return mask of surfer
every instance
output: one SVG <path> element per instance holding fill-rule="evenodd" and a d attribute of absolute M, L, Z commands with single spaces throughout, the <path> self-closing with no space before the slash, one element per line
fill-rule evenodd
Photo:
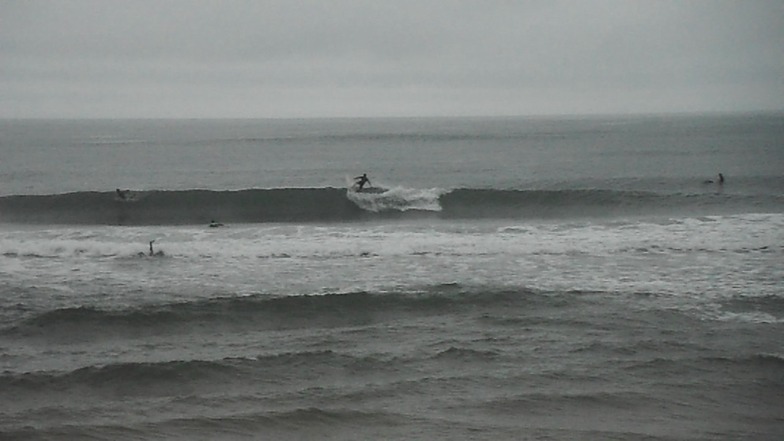
<path fill-rule="evenodd" d="M 162 256 L 164 255 L 163 251 L 154 252 L 153 245 L 153 244 L 155 241 L 156 240 L 151 240 L 149 243 L 149 256 L 152 257 L 158 256 Z"/>
<path fill-rule="evenodd" d="M 718 178 L 716 181 L 712 180 L 707 180 L 703 182 L 706 184 L 711 184 L 716 183 L 723 186 L 725 179 L 722 173 L 720 173 L 718 174 Z"/>
<path fill-rule="evenodd" d="M 210 228 L 215 228 L 224 226 L 225 225 L 214 220 L 211 220 L 210 224 L 209 225 Z"/>
<path fill-rule="evenodd" d="M 358 186 L 358 191 L 362 190 L 365 184 L 372 185 L 366 173 L 363 173 L 363 175 L 354 178 L 356 182 L 357 188 Z"/>
<path fill-rule="evenodd" d="M 117 197 L 122 200 L 125 200 L 129 190 L 120 190 L 118 187 L 116 190 Z"/>

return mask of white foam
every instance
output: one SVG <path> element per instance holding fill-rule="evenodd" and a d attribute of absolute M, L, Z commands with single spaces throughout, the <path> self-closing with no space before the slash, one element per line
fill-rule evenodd
<path fill-rule="evenodd" d="M 347 197 L 358 206 L 364 210 L 372 212 L 395 211 L 421 210 L 428 211 L 441 211 L 441 207 L 439 201 L 440 196 L 446 193 L 446 190 L 437 188 L 423 189 L 411 188 L 400 186 L 396 186 L 379 193 L 361 192 L 357 192 L 351 191 L 347 192 Z"/>
<path fill-rule="evenodd" d="M 327 224 L 261 224 L 231 225 L 216 229 L 204 227 L 80 227 L 7 230 L 0 232 L 0 258 L 4 261 L 0 276 L 27 286 L 60 284 L 80 292 L 95 290 L 96 294 L 112 290 L 165 292 L 174 296 L 227 292 L 234 294 L 261 292 L 310 293 L 381 289 L 392 286 L 455 283 L 520 286 L 549 290 L 591 290 L 617 292 L 653 292 L 703 300 L 720 299 L 747 292 L 777 295 L 784 272 L 780 265 L 784 214 L 731 216 L 656 222 L 618 222 L 603 224 L 580 224 L 476 222 L 414 222 Z M 165 252 L 166 259 L 145 258 L 152 239 L 156 250 Z"/>

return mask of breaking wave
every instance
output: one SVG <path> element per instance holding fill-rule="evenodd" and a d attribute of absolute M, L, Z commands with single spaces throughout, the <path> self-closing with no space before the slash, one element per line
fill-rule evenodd
<path fill-rule="evenodd" d="M 574 217 L 669 213 L 677 210 L 721 213 L 748 211 L 759 212 L 784 210 L 784 196 L 775 195 L 665 194 L 651 192 L 604 190 L 569 190 L 427 189 L 397 187 L 371 193 L 358 193 L 341 188 L 311 188 L 252 189 L 228 191 L 200 190 L 166 191 L 160 190 L 133 192 L 125 199 L 118 198 L 115 192 L 79 192 L 50 195 L 19 195 L 0 197 L 0 222 L 17 223 L 113 225 L 193 225 L 209 223 L 213 219 L 234 223 L 296 222 L 341 222 L 369 219 L 426 216 L 448 219 Z"/>

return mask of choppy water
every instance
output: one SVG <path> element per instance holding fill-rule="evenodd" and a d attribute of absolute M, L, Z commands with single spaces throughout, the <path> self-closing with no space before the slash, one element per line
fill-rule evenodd
<path fill-rule="evenodd" d="M 780 439 L 784 433 L 784 265 L 784 118 L 780 115 L 561 119 L 479 119 L 207 121 L 3 121 L 0 128 L 0 432 L 5 439 Z M 378 194 L 347 191 L 345 177 L 368 172 Z M 720 171 L 728 178 L 724 184 L 708 183 Z M 114 188 L 131 189 L 127 199 L 118 198 Z M 213 219 L 226 224 L 219 229 L 206 226 Z"/>

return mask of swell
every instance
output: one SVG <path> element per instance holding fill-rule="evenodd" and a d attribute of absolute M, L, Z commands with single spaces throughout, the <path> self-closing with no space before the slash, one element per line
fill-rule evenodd
<path fill-rule="evenodd" d="M 196 190 L 135 192 L 126 199 L 119 199 L 114 192 L 83 192 L 49 195 L 20 195 L 0 197 L 0 222 L 58 224 L 123 225 L 195 225 L 208 223 L 213 219 L 225 223 L 302 222 L 341 222 L 375 218 L 394 218 L 424 215 L 439 218 L 565 218 L 675 212 L 684 210 L 705 213 L 784 211 L 784 197 L 779 195 L 739 195 L 717 193 L 669 194 L 639 191 L 594 190 L 510 190 L 461 188 L 454 190 L 395 188 L 378 193 L 357 193 L 330 187 L 318 188 L 253 189 L 229 191 Z"/>
<path fill-rule="evenodd" d="M 381 410 L 362 411 L 349 408 L 296 407 L 291 409 L 261 411 L 254 409 L 248 411 L 231 413 L 216 411 L 205 412 L 200 416 L 173 416 L 168 418 L 160 417 L 154 421 L 136 423 L 94 424 L 87 422 L 55 424 L 51 423 L 24 427 L 12 431 L 0 432 L 0 436 L 9 440 L 93 439 L 97 440 L 182 439 L 196 440 L 219 439 L 223 440 L 270 439 L 359 439 L 355 434 L 371 427 L 397 428 L 411 423 L 409 417 Z M 344 435 L 326 435 L 336 431 Z M 259 438 L 260 433 L 265 435 Z"/>
<path fill-rule="evenodd" d="M 256 357 L 242 358 L 227 358 L 216 360 L 182 360 L 151 362 L 122 362 L 84 367 L 71 371 L 41 371 L 25 373 L 0 372 L 0 397 L 27 396 L 35 393 L 46 395 L 56 391 L 63 394 L 89 392 L 96 395 L 119 394 L 126 396 L 166 396 L 184 387 L 206 391 L 216 388 L 226 391 L 234 384 L 240 389 L 247 388 L 247 382 L 271 387 L 277 384 L 285 385 L 292 375 L 307 377 L 309 372 L 349 371 L 354 372 L 384 372 L 388 362 L 370 356 L 360 357 L 323 350 L 260 355 Z"/>
<path fill-rule="evenodd" d="M 13 404 L 20 398 L 29 403 L 45 400 L 50 404 L 66 403 L 74 397 L 85 399 L 144 399 L 178 396 L 201 403 L 219 397 L 241 400 L 257 393 L 293 397 L 307 391 L 312 403 L 323 399 L 333 403 L 434 391 L 439 390 L 444 384 L 471 383 L 479 380 L 464 373 L 457 377 L 424 374 L 402 377 L 413 366 L 421 366 L 421 358 L 403 359 L 374 355 L 355 355 L 327 350 L 261 354 L 255 357 L 208 360 L 183 360 L 152 362 L 125 362 L 84 367 L 70 371 L 42 371 L 30 373 L 15 373 L 8 371 L 0 373 L 0 399 Z M 561 385 L 554 390 L 535 388 L 465 401 L 460 407 L 491 414 L 519 413 L 546 414 L 556 411 L 578 411 L 591 408 L 618 411 L 647 411 L 651 405 L 666 405 L 673 400 L 665 387 L 688 388 L 700 384 L 725 384 L 728 388 L 735 384 L 745 388 L 754 383 L 753 392 L 766 385 L 776 388 L 780 385 L 781 356 L 774 354 L 752 354 L 726 358 L 706 356 L 693 358 L 692 362 L 705 366 L 705 372 L 719 369 L 708 378 L 697 378 L 672 371 L 672 379 L 663 383 L 664 377 L 651 372 L 651 378 L 656 378 L 660 394 L 633 387 L 617 389 L 607 388 L 563 389 L 565 378 L 558 379 Z M 464 349 L 451 348 L 430 357 L 429 361 L 444 362 L 443 367 L 466 366 L 464 362 L 478 362 L 487 366 L 491 377 L 481 377 L 485 381 L 509 382 L 507 377 L 495 377 L 490 366 L 509 354 L 505 351 L 468 351 Z M 322 383 L 325 378 L 374 379 L 372 388 L 355 390 L 326 386 Z M 542 374 L 533 371 L 524 375 L 534 383 L 543 379 Z M 525 364 L 526 360 L 516 356 L 506 359 Z M 298 385 L 292 390 L 291 382 L 296 379 Z M 659 370 L 672 368 L 658 364 Z M 775 399 L 767 398 L 775 406 Z M 77 405 L 70 411 L 78 411 Z"/>
<path fill-rule="evenodd" d="M 18 392 L 34 393 L 65 392 L 83 386 L 90 386 L 95 393 L 104 390 L 117 391 L 124 388 L 135 389 L 131 394 L 166 395 L 162 387 L 168 384 L 179 387 L 185 378 L 192 384 L 209 389 L 211 384 L 220 384 L 222 388 L 235 382 L 241 388 L 249 380 L 269 386 L 276 384 L 284 385 L 291 376 L 319 378 L 310 374 L 342 371 L 360 374 L 377 375 L 398 373 L 403 364 L 423 362 L 421 358 L 398 358 L 381 355 L 357 355 L 329 350 L 304 351 L 261 354 L 254 357 L 230 357 L 213 360 L 181 360 L 150 362 L 122 362 L 84 367 L 70 371 L 41 371 L 20 373 L 9 371 L 0 372 L 0 395 L 12 395 Z M 638 374 L 644 371 L 666 371 L 674 377 L 682 378 L 686 370 L 709 373 L 713 376 L 724 376 L 729 372 L 735 372 L 738 377 L 749 376 L 761 381 L 768 375 L 772 381 L 778 379 L 784 363 L 784 355 L 770 353 L 753 353 L 727 357 L 703 356 L 682 359 L 656 358 L 627 364 L 622 370 Z M 425 355 L 426 360 L 450 363 L 490 363 L 500 359 L 514 360 L 521 355 L 503 350 L 476 350 L 451 346 L 441 351 Z M 430 376 L 420 381 L 433 381 Z"/>
<path fill-rule="evenodd" d="M 147 336 L 176 332 L 191 332 L 198 329 L 227 330 L 245 329 L 268 330 L 349 326 L 363 326 L 396 317 L 408 316 L 437 315 L 478 307 L 501 307 L 558 301 L 526 290 L 516 290 L 468 288 L 458 285 L 447 284 L 427 287 L 420 292 L 371 293 L 359 292 L 340 294 L 288 296 L 279 297 L 259 294 L 241 297 L 224 297 L 177 303 L 156 304 L 124 309 L 102 309 L 88 306 L 58 309 L 36 313 L 15 323 L 0 329 L 0 335 L 15 338 L 40 338 L 61 341 L 77 340 L 81 341 L 116 337 Z"/>
<path fill-rule="evenodd" d="M 225 399 L 241 399 L 259 390 L 272 395 L 292 393 L 300 396 L 300 390 L 308 390 L 311 398 L 326 397 L 333 403 L 341 397 L 350 401 L 362 395 L 366 398 L 412 392 L 436 383 L 455 380 L 451 377 L 418 376 L 410 379 L 401 379 L 401 375 L 412 365 L 418 366 L 434 362 L 443 367 L 469 363 L 486 363 L 498 360 L 501 354 L 496 351 L 482 351 L 451 347 L 441 352 L 433 354 L 409 354 L 402 356 L 387 354 L 353 354 L 349 352 L 326 350 L 306 350 L 290 352 L 268 353 L 247 357 L 229 357 L 211 360 L 192 359 L 186 360 L 123 362 L 87 366 L 68 371 L 55 370 L 18 373 L 10 371 L 0 372 L 0 399 L 11 400 L 15 397 L 23 397 L 31 402 L 42 396 L 52 404 L 67 402 L 71 395 L 90 395 L 100 398 L 158 397 L 179 396 L 187 390 L 190 398 L 209 396 L 216 392 Z M 372 390 L 327 386 L 321 381 L 332 377 L 350 377 L 357 380 L 374 379 Z M 296 387 L 290 383 L 296 379 Z"/>

